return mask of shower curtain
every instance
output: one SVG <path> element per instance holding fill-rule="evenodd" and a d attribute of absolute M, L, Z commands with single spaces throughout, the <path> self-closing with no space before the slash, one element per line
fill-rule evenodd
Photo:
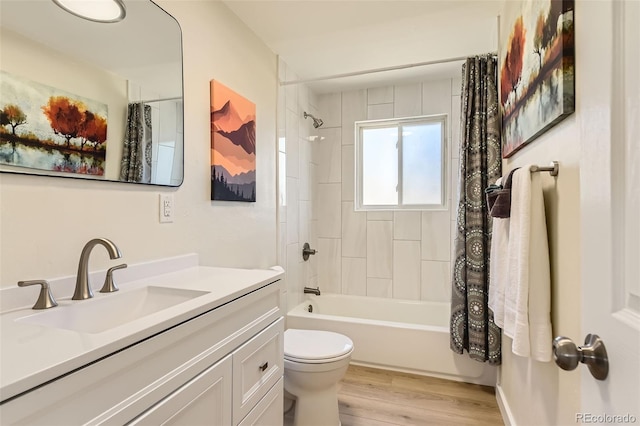
<path fill-rule="evenodd" d="M 453 271 L 450 328 L 450 346 L 453 351 L 461 354 L 466 349 L 472 359 L 493 364 L 501 364 L 500 330 L 493 322 L 492 314 L 488 308 L 489 261 L 492 224 L 483 190 L 495 182 L 501 175 L 500 121 L 498 108 L 497 79 L 497 65 L 495 57 L 487 55 L 468 58 L 462 68 L 463 81 L 462 86 L 460 148 L 460 178 L 455 247 L 455 255 Z"/>
<path fill-rule="evenodd" d="M 121 165 L 120 180 L 128 182 L 151 183 L 152 142 L 151 107 L 142 103 L 130 103 L 128 106 L 127 121 Z"/>

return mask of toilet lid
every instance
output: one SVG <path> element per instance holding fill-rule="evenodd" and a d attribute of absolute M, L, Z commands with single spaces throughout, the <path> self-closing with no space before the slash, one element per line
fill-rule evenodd
<path fill-rule="evenodd" d="M 284 352 L 285 358 L 301 360 L 327 360 L 337 358 L 349 353 L 353 350 L 353 343 L 351 339 L 341 334 L 327 331 L 311 330 L 289 329 L 284 332 Z"/>

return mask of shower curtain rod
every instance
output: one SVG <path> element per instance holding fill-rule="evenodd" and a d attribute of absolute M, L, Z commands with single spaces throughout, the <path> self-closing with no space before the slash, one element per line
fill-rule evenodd
<path fill-rule="evenodd" d="M 364 75 L 382 72 L 407 69 L 410 68 L 419 67 L 438 64 L 461 61 L 473 56 L 481 56 L 490 55 L 497 56 L 497 52 L 490 52 L 485 54 L 479 55 L 464 56 L 416 63 L 394 66 L 372 69 L 360 71 L 345 73 L 331 75 L 306 79 L 293 80 L 280 82 L 281 86 L 306 83 L 327 80 Z"/>
<path fill-rule="evenodd" d="M 132 102 L 130 103 L 149 103 L 166 101 L 177 100 L 181 100 L 184 98 L 180 97 L 170 97 L 166 98 L 162 98 L 149 100 L 143 100 Z"/>

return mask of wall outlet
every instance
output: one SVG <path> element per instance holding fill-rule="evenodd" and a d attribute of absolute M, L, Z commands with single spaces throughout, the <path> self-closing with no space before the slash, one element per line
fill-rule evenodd
<path fill-rule="evenodd" d="M 160 223 L 168 223 L 173 222 L 174 218 L 174 198 L 173 194 L 160 194 L 159 219 Z"/>

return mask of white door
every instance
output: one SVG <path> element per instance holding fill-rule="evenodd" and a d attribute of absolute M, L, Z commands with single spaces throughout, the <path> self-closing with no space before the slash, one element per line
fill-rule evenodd
<path fill-rule="evenodd" d="M 608 351 L 609 375 L 604 381 L 595 380 L 584 365 L 580 365 L 582 412 L 582 422 L 605 424 L 640 423 L 640 82 L 640 2 L 636 0 L 609 0 L 593 2 L 576 2 L 576 6 L 593 8 L 578 25 L 589 29 L 581 32 L 580 46 L 589 48 L 589 52 L 577 51 L 576 55 L 590 55 L 589 69 L 576 69 L 576 76 L 583 79 L 579 87 L 589 91 L 589 95 L 576 92 L 576 97 L 584 96 L 581 106 L 581 150 L 580 173 L 581 177 L 582 251 L 582 336 L 570 336 L 576 344 L 582 345 L 586 334 L 592 333 L 600 336 Z"/>

